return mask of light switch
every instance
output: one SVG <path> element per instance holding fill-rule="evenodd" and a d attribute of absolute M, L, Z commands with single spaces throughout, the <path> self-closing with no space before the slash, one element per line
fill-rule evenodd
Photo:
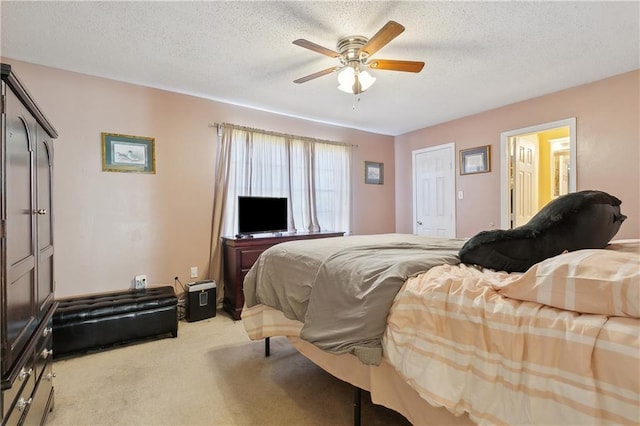
<path fill-rule="evenodd" d="M 198 267 L 196 266 L 192 266 L 190 270 L 190 277 L 193 278 L 197 278 L 198 276 Z"/>
<path fill-rule="evenodd" d="M 463 192 L 464 191 L 460 190 L 458 192 L 458 199 L 462 200 L 464 196 Z"/>

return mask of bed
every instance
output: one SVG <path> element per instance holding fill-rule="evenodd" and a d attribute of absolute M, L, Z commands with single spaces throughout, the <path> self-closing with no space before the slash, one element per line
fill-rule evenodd
<path fill-rule="evenodd" d="M 522 273 L 505 273 L 460 263 L 458 252 L 466 241 L 397 234 L 386 234 L 288 242 L 273 247 L 263 253 L 244 281 L 245 305 L 241 319 L 251 340 L 284 335 L 299 352 L 333 375 L 371 393 L 372 401 L 399 412 L 414 424 L 640 424 L 640 240 L 616 240 L 603 249 L 576 250 L 543 260 Z"/>

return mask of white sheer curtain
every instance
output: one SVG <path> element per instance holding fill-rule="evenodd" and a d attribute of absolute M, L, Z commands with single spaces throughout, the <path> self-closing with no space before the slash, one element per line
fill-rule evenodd
<path fill-rule="evenodd" d="M 296 141 L 297 146 L 302 145 L 305 155 L 296 157 L 300 159 L 306 159 L 306 180 L 300 180 L 306 184 L 297 188 L 300 193 L 294 193 L 293 201 L 307 197 L 308 203 L 315 206 L 314 217 L 317 223 L 313 222 L 310 217 L 305 217 L 305 205 L 301 205 L 294 211 L 294 219 L 296 223 L 302 223 L 305 230 L 312 231 L 344 231 L 348 234 L 351 230 L 350 222 L 351 210 L 351 147 L 341 145 Z M 295 213 L 300 213 L 299 218 Z"/>
<path fill-rule="evenodd" d="M 230 236 L 237 234 L 237 204 L 238 196 L 262 196 L 285 197 L 289 198 L 289 231 L 339 231 L 350 232 L 351 188 L 350 180 L 351 146 L 264 131 L 223 124 L 223 139 L 230 141 L 229 173 L 227 181 L 227 193 L 224 211 L 223 235 Z"/>

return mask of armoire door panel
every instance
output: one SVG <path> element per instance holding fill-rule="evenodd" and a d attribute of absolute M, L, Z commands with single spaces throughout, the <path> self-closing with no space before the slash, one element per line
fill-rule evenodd
<path fill-rule="evenodd" d="M 38 317 L 41 318 L 46 312 L 51 304 L 54 300 L 53 285 L 53 250 L 50 245 L 49 248 L 40 252 L 38 268 L 37 295 Z"/>
<path fill-rule="evenodd" d="M 36 189 L 37 247 L 39 251 L 38 255 L 37 282 L 37 296 L 38 316 L 42 317 L 47 311 L 48 306 L 53 302 L 54 283 L 53 268 L 53 256 L 54 252 L 53 245 L 52 184 L 52 168 L 51 143 L 46 137 L 46 132 L 38 126 L 38 139 L 36 157 L 36 179 L 37 185 Z"/>
<path fill-rule="evenodd" d="M 10 354 L 5 361 L 7 365 L 11 365 L 28 341 L 37 324 L 33 304 L 33 289 L 31 285 L 34 279 L 34 272 L 30 271 L 7 286 L 6 297 L 9 302 L 6 307 L 7 328 L 6 335 L 7 346 L 10 350 Z"/>
<path fill-rule="evenodd" d="M 38 249 L 41 250 L 48 246 L 52 246 L 53 242 L 52 233 L 52 215 L 51 184 L 52 180 L 51 171 L 51 159 L 49 143 L 46 139 L 41 139 L 45 132 L 41 129 L 38 129 L 38 138 L 36 162 L 37 188 L 36 192 L 37 196 L 36 208 L 38 244 Z"/>
<path fill-rule="evenodd" d="M 10 225 L 7 230 L 7 263 L 11 265 L 31 256 L 35 256 L 34 243 L 34 201 L 32 195 L 33 181 L 32 150 L 29 138 L 29 131 L 23 118 L 18 117 L 6 120 L 7 129 L 6 156 L 7 171 L 6 176 L 6 184 L 7 194 L 6 203 L 7 221 Z M 18 103 L 13 96 L 7 96 L 8 108 L 17 106 L 10 105 Z"/>
<path fill-rule="evenodd" d="M 29 112 L 10 90 L 6 95 L 6 109 L 16 113 L 5 116 L 6 130 L 5 150 L 6 154 L 6 213 L 7 217 L 6 236 L 6 270 L 5 306 L 7 323 L 6 336 L 6 345 L 10 350 L 2 364 L 4 369 L 12 364 L 27 343 L 36 325 L 35 290 L 36 274 L 35 223 L 34 211 L 35 207 L 35 199 L 33 195 L 35 187 L 34 176 L 34 146 L 31 138 L 35 130 L 35 123 L 29 119 Z"/>

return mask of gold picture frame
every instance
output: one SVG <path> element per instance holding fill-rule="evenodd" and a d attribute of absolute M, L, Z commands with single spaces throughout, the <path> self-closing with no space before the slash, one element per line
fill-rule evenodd
<path fill-rule="evenodd" d="M 102 170 L 110 172 L 123 172 L 156 174 L 155 157 L 155 139 L 150 137 L 145 137 L 101 132 L 102 140 Z"/>
<path fill-rule="evenodd" d="M 460 150 L 460 174 L 462 175 L 491 172 L 490 161 L 490 145 L 489 145 L 464 150 Z"/>

